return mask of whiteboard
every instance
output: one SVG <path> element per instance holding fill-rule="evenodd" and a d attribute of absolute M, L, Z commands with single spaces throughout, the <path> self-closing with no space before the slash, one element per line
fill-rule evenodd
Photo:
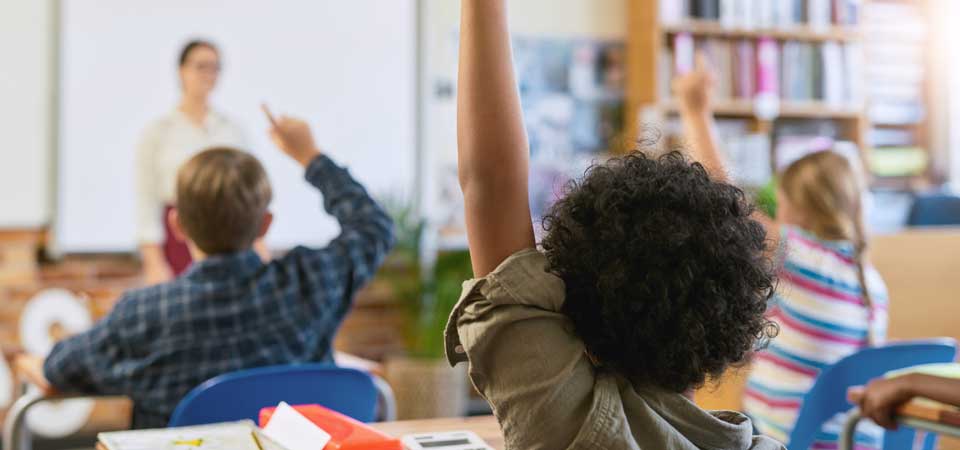
<path fill-rule="evenodd" d="M 213 107 L 243 125 L 251 151 L 263 161 L 275 190 L 271 208 L 276 220 L 266 240 L 272 248 L 325 244 L 339 232 L 338 224 L 322 211 L 321 196 L 303 180 L 303 169 L 273 148 L 266 133 L 268 124 L 257 107 L 262 100 L 268 102 L 276 112 L 305 117 L 313 126 L 318 143 L 335 161 L 347 167 L 374 194 L 394 193 L 413 194 L 416 175 L 416 0 L 62 0 L 61 5 L 58 177 L 55 239 L 60 252 L 124 252 L 136 249 L 136 147 L 145 125 L 174 109 L 179 97 L 176 60 L 183 45 L 192 38 L 212 39 L 220 48 L 224 69 L 212 101 Z"/>

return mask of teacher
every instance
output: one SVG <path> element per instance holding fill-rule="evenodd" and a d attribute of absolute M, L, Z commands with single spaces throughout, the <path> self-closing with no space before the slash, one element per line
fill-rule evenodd
<path fill-rule="evenodd" d="M 189 158 L 205 149 L 218 146 L 245 148 L 244 134 L 236 123 L 212 109 L 209 103 L 210 96 L 217 84 L 221 68 L 220 52 L 213 43 L 201 40 L 188 42 L 180 53 L 178 70 L 182 95 L 179 104 L 174 110 L 155 120 L 144 130 L 138 151 L 137 175 L 138 179 L 138 237 L 146 282 L 152 284 L 167 281 L 183 272 L 190 264 L 192 259 L 186 244 L 173 235 L 167 221 L 167 217 L 175 199 L 175 182 L 178 169 Z"/>

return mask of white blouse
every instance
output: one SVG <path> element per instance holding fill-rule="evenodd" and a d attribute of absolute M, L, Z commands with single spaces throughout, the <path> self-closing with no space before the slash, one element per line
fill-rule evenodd
<path fill-rule="evenodd" d="M 143 133 L 138 150 L 137 166 L 138 188 L 138 239 L 141 244 L 160 244 L 164 238 L 164 224 L 163 209 L 175 200 L 176 177 L 180 166 L 197 153 L 211 147 L 224 146 L 245 149 L 246 139 L 240 127 L 230 119 L 219 113 L 211 111 L 204 121 L 205 125 L 201 127 L 192 122 L 186 115 L 178 110 L 174 111 L 149 124 Z"/>

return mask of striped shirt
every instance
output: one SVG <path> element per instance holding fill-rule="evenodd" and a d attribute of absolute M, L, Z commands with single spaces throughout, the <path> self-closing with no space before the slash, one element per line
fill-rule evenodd
<path fill-rule="evenodd" d="M 844 241 L 825 241 L 796 227 L 783 227 L 782 232 L 783 262 L 778 289 L 768 310 L 768 316 L 780 326 L 780 334 L 754 361 L 744 401 L 745 410 L 754 420 L 759 431 L 787 444 L 797 417 L 803 397 L 812 387 L 817 376 L 822 370 L 868 345 L 868 327 L 872 327 L 875 344 L 885 341 L 888 321 L 887 308 L 888 296 L 885 284 L 877 271 L 869 265 L 865 268 L 865 276 L 873 304 L 872 310 L 866 306 L 854 256 L 854 244 Z M 836 449 L 842 417 L 838 417 L 824 426 L 812 449 Z M 858 440 L 858 448 L 879 448 L 882 437 L 877 429 L 867 429 Z"/>

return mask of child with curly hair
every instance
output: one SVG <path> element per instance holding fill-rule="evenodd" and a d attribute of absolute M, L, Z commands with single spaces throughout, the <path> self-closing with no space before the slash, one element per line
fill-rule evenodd
<path fill-rule="evenodd" d="M 740 413 L 702 411 L 683 394 L 745 359 L 773 330 L 763 314 L 774 287 L 774 274 L 765 252 L 766 235 L 762 225 L 751 218 L 754 210 L 740 189 L 711 177 L 701 164 L 691 163 L 675 152 L 656 159 L 637 153 L 594 167 L 555 205 L 545 221 L 547 234 L 537 250 L 528 201 L 528 149 L 511 59 L 505 0 L 462 0 L 459 112 L 459 166 L 475 280 L 465 283 L 463 295 L 447 326 L 447 351 L 451 363 L 468 362 L 472 382 L 493 407 L 510 449 L 783 449 L 766 437 L 754 437 L 752 423 Z"/>

